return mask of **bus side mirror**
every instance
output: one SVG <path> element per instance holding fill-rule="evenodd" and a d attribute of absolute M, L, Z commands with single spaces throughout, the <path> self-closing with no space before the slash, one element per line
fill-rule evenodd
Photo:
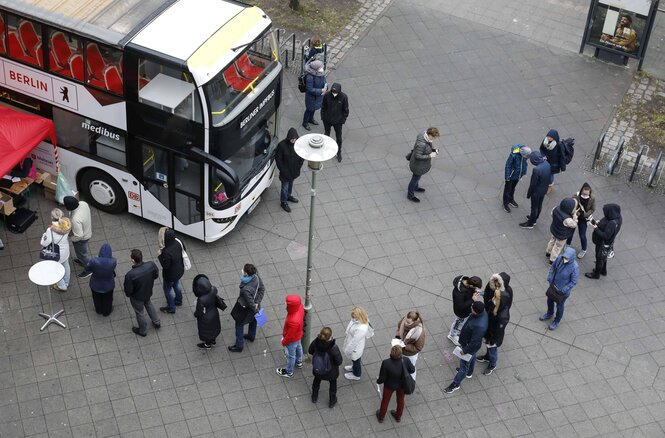
<path fill-rule="evenodd" d="M 227 173 L 222 169 L 217 168 L 215 171 L 215 175 L 218 180 L 222 182 L 226 194 L 229 199 L 231 199 L 238 195 L 239 189 L 239 184 L 238 179 Z"/>

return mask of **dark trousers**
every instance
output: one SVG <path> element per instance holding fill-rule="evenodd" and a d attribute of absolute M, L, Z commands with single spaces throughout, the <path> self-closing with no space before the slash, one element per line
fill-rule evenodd
<path fill-rule="evenodd" d="M 337 396 L 336 398 L 337 390 L 337 379 L 329 380 L 329 401 L 337 401 Z M 318 377 L 314 376 L 314 379 L 312 389 L 313 396 L 318 397 L 320 386 L 322 379 Z"/>
<path fill-rule="evenodd" d="M 235 321 L 235 346 L 242 348 L 244 347 L 244 327 L 245 323 Z M 256 336 L 257 324 L 256 319 L 253 318 L 249 324 L 248 333 L 248 337 L 253 341 Z"/>
<path fill-rule="evenodd" d="M 581 244 L 581 249 L 585 251 L 587 250 L 587 239 L 586 235 L 587 227 L 587 222 L 585 218 L 581 217 L 582 218 L 578 218 L 578 228 Z M 567 244 L 570 245 L 572 242 L 574 236 L 574 232 L 567 240 Z"/>
<path fill-rule="evenodd" d="M 602 252 L 603 244 L 595 244 L 595 268 L 594 270 L 596 274 L 607 275 L 607 258 L 603 256 Z"/>
<path fill-rule="evenodd" d="M 407 198 L 411 198 L 415 196 L 415 192 L 419 187 L 419 180 L 421 179 L 421 175 L 417 175 L 413 174 L 407 189 Z"/>
<path fill-rule="evenodd" d="M 403 389 L 395 390 L 388 388 L 384 385 L 380 408 L 379 413 L 379 417 L 382 421 L 385 416 L 391 399 L 394 392 L 397 392 L 397 401 L 396 416 L 398 419 L 402 416 L 404 408 L 405 394 Z"/>
<path fill-rule="evenodd" d="M 130 302 L 135 312 L 137 320 L 139 331 L 142 335 L 146 333 L 147 326 L 146 321 L 144 315 L 144 308 L 147 312 L 149 317 L 154 325 L 159 326 L 161 323 L 156 311 L 150 300 L 142 301 L 130 298 Z"/>
<path fill-rule="evenodd" d="M 504 206 L 514 201 L 514 193 L 519 180 L 509 180 L 505 182 L 503 193 L 503 204 Z"/>
<path fill-rule="evenodd" d="M 323 121 L 324 129 L 324 134 L 329 137 L 331 132 L 331 127 L 334 128 L 336 141 L 339 147 L 338 154 L 341 154 L 342 146 L 342 134 L 343 124 L 332 124 Z"/>
<path fill-rule="evenodd" d="M 352 360 L 352 371 L 353 375 L 357 377 L 361 377 L 362 371 L 361 358 L 356 359 L 358 360 Z"/>
<path fill-rule="evenodd" d="M 542 209 L 542 205 L 544 200 L 544 195 L 531 195 L 531 212 L 529 216 L 529 222 L 536 223 Z"/>
<path fill-rule="evenodd" d="M 557 324 L 560 323 L 564 313 L 565 307 L 565 302 L 568 297 L 566 297 L 558 304 L 554 302 L 551 298 L 547 297 L 547 308 L 548 306 L 547 315 L 555 315 L 554 320 Z M 556 304 L 556 315 L 554 312 Z"/>
<path fill-rule="evenodd" d="M 314 115 L 317 109 L 311 110 L 306 109 L 304 112 L 303 119 L 303 124 L 312 122 L 314 119 Z"/>
<path fill-rule="evenodd" d="M 113 290 L 103 293 L 92 291 L 92 295 L 95 311 L 96 313 L 104 316 L 108 316 L 111 314 L 113 306 Z"/>

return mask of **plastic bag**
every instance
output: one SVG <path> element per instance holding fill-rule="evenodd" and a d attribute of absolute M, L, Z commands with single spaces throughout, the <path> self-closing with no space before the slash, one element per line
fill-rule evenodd
<path fill-rule="evenodd" d="M 64 197 L 69 196 L 74 196 L 76 192 L 72 190 L 63 172 L 59 171 L 57 176 L 56 187 L 55 199 L 58 204 L 64 204 Z"/>

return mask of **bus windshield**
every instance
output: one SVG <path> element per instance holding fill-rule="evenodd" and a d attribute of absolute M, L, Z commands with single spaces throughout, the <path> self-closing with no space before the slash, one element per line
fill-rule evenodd
<path fill-rule="evenodd" d="M 278 66 L 278 47 L 274 32 L 269 32 L 261 39 L 250 45 L 212 80 L 204 86 L 204 91 L 209 103 L 211 114 L 211 125 L 220 127 L 232 110 L 236 107 L 264 80 L 267 75 Z"/>

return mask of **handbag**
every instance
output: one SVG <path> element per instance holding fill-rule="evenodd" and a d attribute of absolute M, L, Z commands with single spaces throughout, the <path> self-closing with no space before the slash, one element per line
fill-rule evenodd
<path fill-rule="evenodd" d="M 404 393 L 408 395 L 412 394 L 415 390 L 415 380 L 411 376 L 406 367 L 404 360 L 410 360 L 402 358 L 402 371 L 401 386 L 404 391 Z"/>
<path fill-rule="evenodd" d="M 58 242 L 54 242 L 52 229 L 49 229 L 51 236 L 51 243 L 45 247 L 42 248 L 39 255 L 40 259 L 59 262 L 60 258 L 60 249 L 59 245 L 60 241 L 65 237 L 63 236 Z"/>
<path fill-rule="evenodd" d="M 247 317 L 247 312 L 250 310 L 239 303 L 237 300 L 234 306 L 231 311 L 231 317 L 237 322 L 244 322 Z"/>
<path fill-rule="evenodd" d="M 189 270 L 192 266 L 191 261 L 188 255 L 185 250 L 183 243 L 177 238 L 176 239 L 180 245 L 182 250 L 182 257 L 184 268 L 185 270 Z"/>
<path fill-rule="evenodd" d="M 413 149 L 407 153 L 405 157 L 407 161 L 410 161 L 412 157 L 413 151 Z"/>
<path fill-rule="evenodd" d="M 607 245 L 603 244 L 601 247 L 600 252 L 600 256 L 605 259 L 607 259 L 609 255 L 612 251 L 612 245 Z"/>
<path fill-rule="evenodd" d="M 546 296 L 551 299 L 557 304 L 559 304 L 565 299 L 565 295 L 558 290 L 554 284 L 550 284 L 546 292 Z"/>
<path fill-rule="evenodd" d="M 267 317 L 266 316 L 265 311 L 262 307 L 258 312 L 254 314 L 254 317 L 257 323 L 258 328 L 259 327 L 263 327 L 267 321 Z"/>

